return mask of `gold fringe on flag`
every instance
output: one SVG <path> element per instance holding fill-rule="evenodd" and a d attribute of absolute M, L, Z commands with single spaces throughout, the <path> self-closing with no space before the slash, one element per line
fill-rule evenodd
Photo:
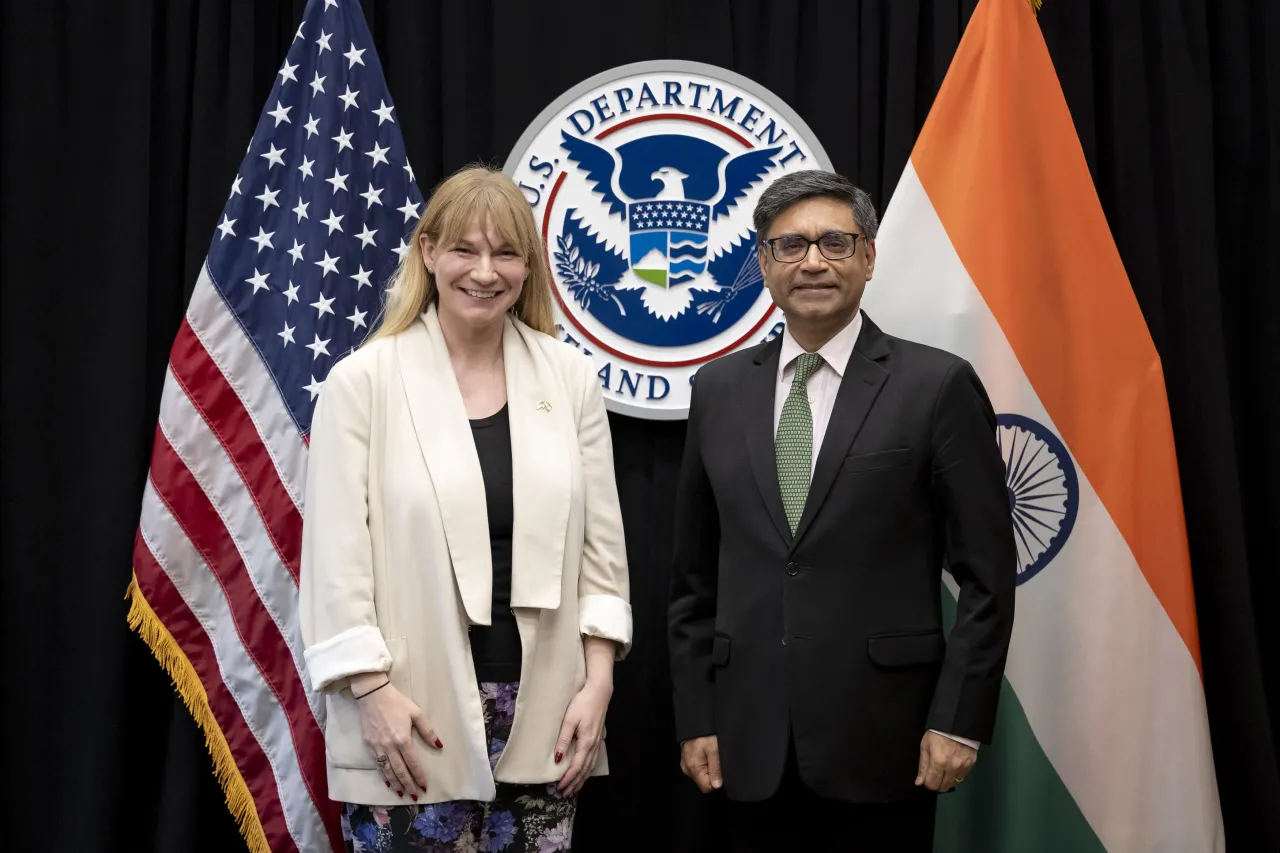
<path fill-rule="evenodd" d="M 1043 0 L 1028 0 L 1033 12 L 1038 14 L 1043 4 Z"/>
<path fill-rule="evenodd" d="M 186 706 L 205 734 L 206 745 L 213 760 L 215 774 L 224 792 L 226 802 L 251 853 L 271 853 L 250 791 L 232 756 L 231 750 L 210 708 L 207 694 L 190 661 L 146 600 L 134 574 L 125 597 L 131 602 L 127 618 L 129 626 L 141 636 L 161 665 L 173 680 L 174 686 Z"/>

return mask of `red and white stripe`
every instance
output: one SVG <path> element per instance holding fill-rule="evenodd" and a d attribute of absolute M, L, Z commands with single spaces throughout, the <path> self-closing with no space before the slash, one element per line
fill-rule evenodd
<path fill-rule="evenodd" d="M 326 795 L 323 699 L 312 690 L 305 666 L 297 612 L 303 493 L 308 449 L 260 355 L 210 280 L 207 267 L 202 268 L 186 317 L 172 349 L 135 550 L 135 571 L 142 594 L 194 667 L 206 691 L 210 707 L 249 790 L 271 851 L 343 850 L 336 805 Z"/>

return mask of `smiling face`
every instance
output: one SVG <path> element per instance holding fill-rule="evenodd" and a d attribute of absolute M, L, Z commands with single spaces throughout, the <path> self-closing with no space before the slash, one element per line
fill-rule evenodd
<path fill-rule="evenodd" d="M 526 261 L 518 249 L 498 231 L 490 217 L 476 217 L 456 241 L 435 245 L 425 233 L 420 238 L 424 264 L 434 277 L 438 296 L 438 310 L 445 324 L 479 330 L 501 322 L 505 314 L 519 300 L 528 272 Z"/>
<path fill-rule="evenodd" d="M 791 263 L 777 262 L 768 245 L 761 245 L 758 258 L 765 281 L 774 301 L 783 311 L 789 324 L 797 327 L 837 331 L 848 323 L 857 311 L 867 282 L 872 278 L 875 260 L 875 247 L 859 235 L 850 258 L 828 260 L 816 244 L 809 246 L 802 260 Z M 825 234 L 844 233 L 861 234 L 849 203 L 820 195 L 797 202 L 776 217 L 764 238 L 771 239 L 795 234 L 809 240 L 817 240 Z"/>

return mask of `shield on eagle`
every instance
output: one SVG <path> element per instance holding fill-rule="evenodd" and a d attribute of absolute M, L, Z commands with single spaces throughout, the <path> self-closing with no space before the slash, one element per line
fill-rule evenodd
<path fill-rule="evenodd" d="M 630 235 L 630 258 L 633 272 L 644 281 L 662 288 L 667 288 L 692 281 L 707 268 L 708 227 L 711 205 L 692 201 L 675 201 L 642 201 L 629 204 L 627 213 Z"/>

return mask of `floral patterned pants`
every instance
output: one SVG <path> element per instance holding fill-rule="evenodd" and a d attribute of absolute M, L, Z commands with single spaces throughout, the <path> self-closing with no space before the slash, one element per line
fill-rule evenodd
<path fill-rule="evenodd" d="M 549 853 L 570 850 L 577 798 L 560 795 L 554 783 L 543 785 L 517 785 L 498 783 L 494 802 L 456 801 L 426 805 L 410 804 L 388 807 L 343 803 L 341 822 L 348 853 L 401 853 L 408 850 L 423 853 Z M 513 724 L 518 682 L 481 682 L 480 687 L 491 766 L 495 766 L 504 749 Z"/>

